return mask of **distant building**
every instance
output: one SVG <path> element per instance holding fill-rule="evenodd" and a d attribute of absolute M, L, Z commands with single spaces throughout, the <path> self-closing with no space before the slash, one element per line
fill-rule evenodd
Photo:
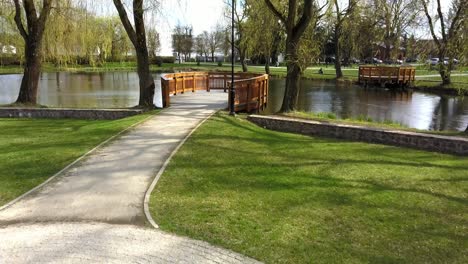
<path fill-rule="evenodd" d="M 0 43 L 0 53 L 3 55 L 13 55 L 17 54 L 17 48 L 11 45 L 4 45 Z"/>

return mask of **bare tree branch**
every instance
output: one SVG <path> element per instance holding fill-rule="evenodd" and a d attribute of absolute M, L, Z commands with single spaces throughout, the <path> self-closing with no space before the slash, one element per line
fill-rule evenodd
<path fill-rule="evenodd" d="M 131 24 L 128 18 L 128 16 L 124 6 L 121 1 L 122 0 L 113 0 L 115 6 L 118 12 L 121 19 L 123 25 L 130 39 L 134 45 L 135 47 L 137 44 L 137 39 L 135 30 Z"/>
<path fill-rule="evenodd" d="M 23 24 L 21 14 L 22 14 L 20 5 L 19 0 L 14 0 L 15 10 L 15 15 L 14 19 L 20 33 L 24 40 L 27 41 L 28 37 L 28 34 L 25 29 Z"/>
<path fill-rule="evenodd" d="M 272 0 L 265 0 L 265 2 L 268 7 L 275 15 L 278 19 L 280 19 L 283 24 L 286 25 L 286 18 L 279 12 L 271 1 Z"/>

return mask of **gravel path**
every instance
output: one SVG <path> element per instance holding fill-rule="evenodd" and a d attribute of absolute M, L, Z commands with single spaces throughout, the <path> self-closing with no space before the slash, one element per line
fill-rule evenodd
<path fill-rule="evenodd" d="M 197 241 L 172 235 L 153 229 L 146 229 L 133 226 L 104 224 L 100 223 L 64 223 L 56 224 L 14 225 L 7 228 L 0 228 L 0 263 L 259 263 L 254 260 L 244 257 L 240 254 L 214 247 L 205 242 Z"/>
<path fill-rule="evenodd" d="M 4 209 L 0 211 L 0 263 L 191 263 L 255 263 L 255 261 L 228 250 L 212 246 L 207 243 L 173 235 L 154 229 L 144 228 L 145 220 L 143 206 L 145 193 L 154 177 L 171 153 L 188 134 L 203 120 L 218 109 L 225 107 L 227 100 L 227 93 L 212 91 L 211 93 L 201 92 L 179 95 L 172 98 L 172 106 L 103 147 L 99 149 L 46 184 Z"/>

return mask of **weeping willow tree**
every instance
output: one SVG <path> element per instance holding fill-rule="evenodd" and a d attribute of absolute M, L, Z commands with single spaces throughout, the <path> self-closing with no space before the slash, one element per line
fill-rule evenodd
<path fill-rule="evenodd" d="M 20 34 L 18 33 L 14 19 L 14 7 L 12 4 L 5 1 L 0 1 L 0 65 L 2 65 L 19 62 L 24 58 L 24 41 Z"/>
<path fill-rule="evenodd" d="M 265 72 L 270 75 L 270 67 L 269 67 L 273 51 L 281 45 L 281 41 L 283 37 L 281 33 L 281 25 L 276 17 L 270 12 L 265 12 L 266 7 L 265 2 L 253 0 L 246 0 L 246 14 L 248 18 L 245 24 L 245 38 L 248 48 L 250 54 L 260 55 L 265 58 Z"/>
<path fill-rule="evenodd" d="M 47 23 L 44 41 L 44 56 L 46 61 L 52 62 L 56 65 L 79 64 L 88 64 L 91 66 L 99 66 L 108 60 L 119 60 L 123 59 L 130 49 L 129 40 L 118 17 L 97 15 L 94 10 L 100 11 L 99 8 L 104 8 L 87 1 L 83 1 L 59 0 Z"/>

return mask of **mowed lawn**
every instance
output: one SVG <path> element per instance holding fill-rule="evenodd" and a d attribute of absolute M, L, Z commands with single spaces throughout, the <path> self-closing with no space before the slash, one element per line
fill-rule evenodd
<path fill-rule="evenodd" d="M 150 208 L 153 217 L 163 230 L 207 241 L 269 263 L 468 263 L 468 158 L 380 145 L 368 144 L 274 132 L 257 127 L 241 117 L 233 118 L 222 112 L 217 114 L 198 129 L 174 157 L 151 196 Z"/>
<path fill-rule="evenodd" d="M 0 119 L 0 205 L 3 205 L 38 185 L 76 159 L 102 142 L 128 127 L 155 113 L 154 112 L 146 114 L 113 121 L 98 121 L 63 119 L 59 120 L 53 119 Z"/>

